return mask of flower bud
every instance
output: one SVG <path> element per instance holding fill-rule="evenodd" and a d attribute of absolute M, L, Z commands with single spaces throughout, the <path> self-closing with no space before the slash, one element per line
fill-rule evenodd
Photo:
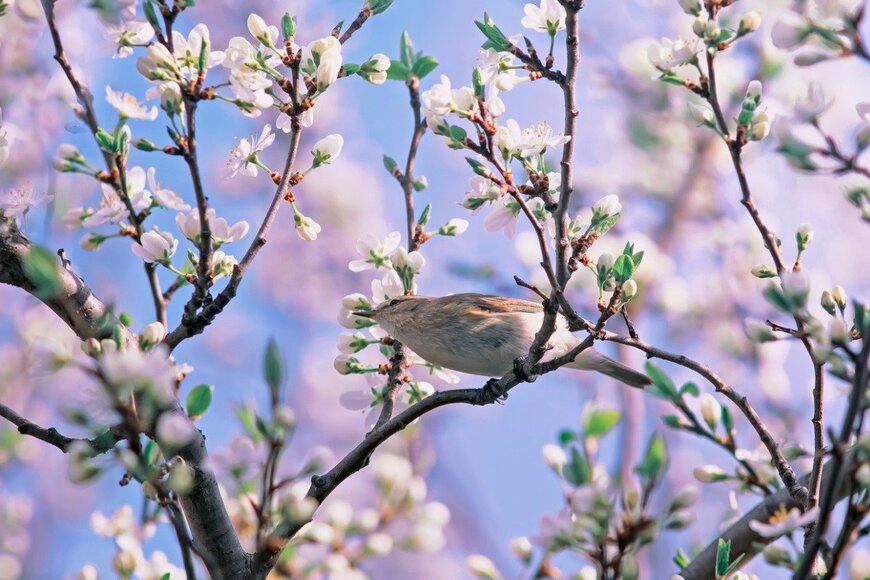
<path fill-rule="evenodd" d="M 680 491 L 672 501 L 670 510 L 678 510 L 683 509 L 692 505 L 696 502 L 699 496 L 699 490 L 697 486 L 693 485 L 688 485 Z"/>
<path fill-rule="evenodd" d="M 751 99 L 756 101 L 760 99 L 762 92 L 762 83 L 758 80 L 753 80 L 748 84 L 746 94 L 746 99 Z"/>
<path fill-rule="evenodd" d="M 632 299 L 636 294 L 638 289 L 637 284 L 634 279 L 630 279 L 623 283 L 622 288 L 622 297 L 626 302 Z"/>
<path fill-rule="evenodd" d="M 845 309 L 847 302 L 847 295 L 843 287 L 839 285 L 835 285 L 832 291 L 832 295 L 833 299 L 841 311 Z"/>
<path fill-rule="evenodd" d="M 316 167 L 333 162 L 339 155 L 343 147 L 343 137 L 338 134 L 330 134 L 319 141 L 315 144 L 311 152 L 314 157 L 314 166 Z"/>
<path fill-rule="evenodd" d="M 501 577 L 492 561 L 483 555 L 475 554 L 467 558 L 466 563 L 469 571 L 475 576 L 481 578 L 485 578 L 493 580 Z"/>
<path fill-rule="evenodd" d="M 851 335 L 847 326 L 844 320 L 838 317 L 836 317 L 831 320 L 830 329 L 830 336 L 832 343 L 847 344 L 851 339 Z"/>
<path fill-rule="evenodd" d="M 270 30 L 264 19 L 255 13 L 251 13 L 247 19 L 247 27 L 250 34 L 267 47 L 274 48 Z"/>
<path fill-rule="evenodd" d="M 711 430 L 715 430 L 721 418 L 721 407 L 712 395 L 707 392 L 700 397 L 700 408 L 702 417 Z"/>
<path fill-rule="evenodd" d="M 287 429 L 292 429 L 296 423 L 295 413 L 288 405 L 278 405 L 273 412 L 273 419 L 278 426 Z"/>
<path fill-rule="evenodd" d="M 750 11 L 743 16 L 740 21 L 738 30 L 738 34 L 741 35 L 756 31 L 760 26 L 762 20 L 760 14 L 756 11 Z"/>
<path fill-rule="evenodd" d="M 699 0 L 678 0 L 679 5 L 686 14 L 693 15 L 698 15 L 701 11 L 701 5 Z"/>
<path fill-rule="evenodd" d="M 161 342 L 166 335 L 166 329 L 161 322 L 157 321 L 149 324 L 143 329 L 140 335 L 140 342 L 143 349 L 146 349 Z"/>
<path fill-rule="evenodd" d="M 89 338 L 81 343 L 81 348 L 84 353 L 92 358 L 96 358 L 101 352 L 101 346 L 99 341 L 95 338 Z"/>
<path fill-rule="evenodd" d="M 181 462 L 177 462 L 171 467 L 166 484 L 169 489 L 179 495 L 186 495 L 193 488 L 194 478 L 194 473 L 191 467 Z"/>
<path fill-rule="evenodd" d="M 352 373 L 355 365 L 358 365 L 359 361 L 355 358 L 344 354 L 337 356 L 334 360 L 334 368 L 339 374 L 346 375 Z"/>
<path fill-rule="evenodd" d="M 526 565 L 531 559 L 532 555 L 532 545 L 528 537 L 524 536 L 519 537 L 515 537 L 510 540 L 509 546 L 512 553 Z"/>
<path fill-rule="evenodd" d="M 814 235 L 810 225 L 806 223 L 800 225 L 796 233 L 796 240 L 799 253 L 803 252 L 809 245 L 812 241 Z"/>
<path fill-rule="evenodd" d="M 136 567 L 136 559 L 134 555 L 127 551 L 119 551 L 114 556 L 112 562 L 113 569 L 121 576 L 125 578 L 130 576 Z"/>
<path fill-rule="evenodd" d="M 559 446 L 552 444 L 547 444 L 542 449 L 542 454 L 545 464 L 555 471 L 561 474 L 562 470 L 567 462 L 567 456 L 564 450 Z"/>
<path fill-rule="evenodd" d="M 719 467 L 715 465 L 705 465 L 696 468 L 692 471 L 694 476 L 698 481 L 706 483 L 726 480 L 729 476 Z"/>
<path fill-rule="evenodd" d="M 391 552 L 394 543 L 392 537 L 385 533 L 380 532 L 369 535 L 365 543 L 365 549 L 366 553 L 376 556 L 384 556 Z"/>
<path fill-rule="evenodd" d="M 788 272 L 781 276 L 782 289 L 784 293 L 792 302 L 797 309 L 804 308 L 809 294 L 809 279 L 803 272 Z"/>
<path fill-rule="evenodd" d="M 689 102 L 688 106 L 691 117 L 695 121 L 700 125 L 713 126 L 715 121 L 714 112 L 710 108 L 703 105 L 692 102 Z"/>
<path fill-rule="evenodd" d="M 752 268 L 751 273 L 756 277 L 764 279 L 767 278 L 772 278 L 777 276 L 777 272 L 769 266 L 761 264 L 763 265 L 758 265 Z"/>
<path fill-rule="evenodd" d="M 764 342 L 773 341 L 777 339 L 771 328 L 767 324 L 762 321 L 750 318 L 747 318 L 744 323 L 745 327 L 745 332 L 750 341 L 759 343 Z"/>
<path fill-rule="evenodd" d="M 825 311 L 832 315 L 836 312 L 836 304 L 830 291 L 826 290 L 822 292 L 820 303 L 821 301 L 821 305 Z"/>

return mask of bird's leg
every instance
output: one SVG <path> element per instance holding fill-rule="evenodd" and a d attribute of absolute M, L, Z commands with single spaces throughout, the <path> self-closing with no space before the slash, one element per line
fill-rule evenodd
<path fill-rule="evenodd" d="M 537 375 L 527 373 L 525 369 L 526 362 L 528 361 L 528 355 L 525 355 L 514 360 L 513 365 L 513 370 L 517 379 L 522 382 L 533 382 L 537 379 Z"/>
<path fill-rule="evenodd" d="M 500 385 L 500 379 L 494 378 L 490 378 L 486 383 L 482 389 L 484 402 L 487 403 L 497 402 L 501 403 L 508 398 L 508 394 L 503 389 Z"/>

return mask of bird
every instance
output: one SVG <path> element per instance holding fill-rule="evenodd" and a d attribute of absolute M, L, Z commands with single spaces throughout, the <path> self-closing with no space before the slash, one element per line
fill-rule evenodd
<path fill-rule="evenodd" d="M 390 335 L 430 363 L 455 371 L 481 376 L 500 377 L 515 368 L 515 361 L 527 355 L 536 333 L 542 325 L 544 310 L 541 304 L 525 300 L 475 293 L 460 293 L 439 297 L 407 295 L 386 300 L 370 310 L 356 310 L 352 314 L 373 320 Z M 568 368 L 595 371 L 635 388 L 642 388 L 652 383 L 647 376 L 588 347 L 579 353 L 574 361 L 563 365 Z M 548 341 L 549 348 L 542 358 L 542 362 L 561 356 L 579 344 L 582 340 L 569 331 L 566 319 L 559 313 L 555 331 Z"/>

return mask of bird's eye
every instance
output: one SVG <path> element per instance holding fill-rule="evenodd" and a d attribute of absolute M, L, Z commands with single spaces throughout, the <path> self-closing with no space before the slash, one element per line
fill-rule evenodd
<path fill-rule="evenodd" d="M 394 299 L 390 301 L 389 306 L 395 306 L 401 302 L 399 299 Z"/>

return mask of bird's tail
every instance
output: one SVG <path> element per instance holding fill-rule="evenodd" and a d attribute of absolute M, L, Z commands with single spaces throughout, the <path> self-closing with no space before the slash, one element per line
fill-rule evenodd
<path fill-rule="evenodd" d="M 651 384 L 651 380 L 645 375 L 619 362 L 609 358 L 592 349 L 587 349 L 579 354 L 577 358 L 572 362 L 564 366 L 571 368 L 596 371 L 630 386 L 642 389 Z"/>

